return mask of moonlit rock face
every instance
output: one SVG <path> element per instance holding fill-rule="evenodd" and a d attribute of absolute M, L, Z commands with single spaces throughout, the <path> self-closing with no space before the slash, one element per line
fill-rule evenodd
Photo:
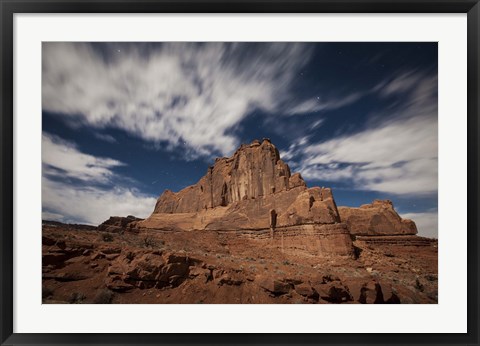
<path fill-rule="evenodd" d="M 210 208 L 229 205 L 235 202 L 262 198 L 300 186 L 306 187 L 305 183 L 299 174 L 292 177 L 288 165 L 281 160 L 277 148 L 265 138 L 262 143 L 255 141 L 249 145 L 243 145 L 229 158 L 220 158 L 216 160 L 214 166 L 209 168 L 206 175 L 196 184 L 188 187 L 177 193 L 173 193 L 168 190 L 159 198 L 154 213 L 181 213 L 196 212 Z"/>
<path fill-rule="evenodd" d="M 167 190 L 159 198 L 151 216 L 140 225 L 151 228 L 173 226 L 188 229 L 230 230 L 253 229 L 269 229 L 272 225 L 271 215 L 275 214 L 275 227 L 289 227 L 308 224 L 325 225 L 339 224 L 340 219 L 331 189 L 318 187 L 308 188 L 299 173 L 291 174 L 289 166 L 281 160 L 278 150 L 267 138 L 262 141 L 255 140 L 249 145 L 242 145 L 231 157 L 216 159 L 215 163 L 197 183 L 176 193 Z"/>
<path fill-rule="evenodd" d="M 342 222 L 346 223 L 351 234 L 356 235 L 413 235 L 417 234 L 417 228 L 414 221 L 407 219 L 402 219 L 394 209 L 393 204 L 390 200 L 376 200 L 369 204 L 362 205 L 358 208 L 342 207 L 338 208 Z"/>
<path fill-rule="evenodd" d="M 320 256 L 327 255 L 354 256 L 352 241 L 346 225 L 340 222 L 340 217 L 330 188 L 308 187 L 299 173 L 292 174 L 287 164 L 281 160 L 278 150 L 267 138 L 262 141 L 254 141 L 249 145 L 243 145 L 229 158 L 218 158 L 215 163 L 197 183 L 182 190 L 177 193 L 167 190 L 159 198 L 151 216 L 136 225 L 140 228 L 170 230 L 179 230 L 236 231 L 240 235 L 246 233 L 254 237 L 267 237 L 270 243 L 277 243 L 281 246 L 309 248 L 312 253 Z"/>

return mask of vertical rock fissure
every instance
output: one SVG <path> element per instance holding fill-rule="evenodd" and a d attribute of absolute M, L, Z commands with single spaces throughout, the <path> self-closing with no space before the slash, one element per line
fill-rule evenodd
<path fill-rule="evenodd" d="M 213 195 L 213 181 L 212 177 L 213 173 L 213 167 L 209 167 L 209 174 L 210 192 L 210 204 L 211 208 L 214 208 Z"/>
<path fill-rule="evenodd" d="M 221 206 L 227 206 L 228 202 L 228 198 L 227 194 L 228 188 L 226 182 L 224 182 L 222 187 L 221 198 Z"/>

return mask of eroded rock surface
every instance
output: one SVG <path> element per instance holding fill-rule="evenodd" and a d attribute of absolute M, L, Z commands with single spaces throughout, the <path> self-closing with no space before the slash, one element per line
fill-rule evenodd
<path fill-rule="evenodd" d="M 199 182 L 176 193 L 167 190 L 159 197 L 152 216 L 140 224 L 148 228 L 154 228 L 162 223 L 175 224 L 182 228 L 189 224 L 195 229 L 252 229 L 269 228 L 271 224 L 270 216 L 273 209 L 278 217 L 274 227 L 288 226 L 309 223 L 331 224 L 339 222 L 340 218 L 330 189 L 316 187 L 308 189 L 299 172 L 291 175 L 290 168 L 280 158 L 277 148 L 266 138 L 262 143 L 255 141 L 249 145 L 243 145 L 229 158 L 221 158 L 216 160 L 214 165 L 208 169 L 207 173 Z"/>
<path fill-rule="evenodd" d="M 129 215 L 126 217 L 112 216 L 107 220 L 98 226 L 98 231 L 117 233 L 136 228 L 136 222 L 144 220 L 131 215 Z"/>
<path fill-rule="evenodd" d="M 438 290 L 437 259 L 437 243 L 434 239 L 414 246 L 412 242 L 384 241 L 394 237 L 359 237 L 353 242 L 359 253 L 358 258 L 312 256 L 307 249 L 314 243 L 313 239 L 299 237 L 296 246 L 287 246 L 287 235 L 284 242 L 253 236 L 257 231 L 242 233 L 235 232 L 205 231 L 199 232 L 143 230 L 139 232 L 109 233 L 79 228 L 43 225 L 42 269 L 43 303 L 132 303 L 143 304 L 216 303 L 231 304 L 316 303 L 323 304 L 436 303 Z M 104 239 L 104 234 L 109 234 L 111 238 Z"/>
<path fill-rule="evenodd" d="M 195 185 L 190 186 L 176 193 L 167 190 L 158 199 L 152 215 L 144 221 L 138 222 L 138 228 L 184 230 L 219 230 L 223 231 L 264 230 L 272 230 L 272 240 L 277 231 L 285 235 L 287 243 L 297 242 L 292 236 L 310 235 L 322 254 L 353 255 L 353 249 L 348 231 L 341 222 L 331 189 L 316 187 L 308 188 L 299 172 L 292 175 L 287 164 L 281 160 L 278 150 L 267 138 L 262 141 L 255 141 L 248 145 L 243 145 L 229 158 L 220 158 Z M 309 231 L 302 235 L 303 229 Z M 333 246 L 321 246 L 325 244 L 332 244 Z"/>
<path fill-rule="evenodd" d="M 249 145 L 243 145 L 229 158 L 217 158 L 214 165 L 209 168 L 206 175 L 200 179 L 198 183 L 184 189 L 177 193 L 167 190 L 160 196 L 155 207 L 154 213 L 188 213 L 197 212 L 211 208 L 227 206 L 235 202 L 261 198 L 297 187 L 305 187 L 304 181 L 298 174 L 291 178 L 289 166 L 281 160 L 277 148 L 266 138 L 262 143 L 255 141 Z"/>
<path fill-rule="evenodd" d="M 402 219 L 394 209 L 392 201 L 387 200 L 376 200 L 369 204 L 363 205 L 358 208 L 348 207 L 339 207 L 338 209 L 342 222 L 346 223 L 351 234 L 354 235 L 413 235 L 417 234 L 417 229 L 415 224 L 412 220 L 406 219 Z"/>

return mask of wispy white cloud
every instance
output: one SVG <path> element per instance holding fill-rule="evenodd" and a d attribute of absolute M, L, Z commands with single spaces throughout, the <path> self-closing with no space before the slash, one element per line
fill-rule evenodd
<path fill-rule="evenodd" d="M 320 118 L 322 119 L 319 119 L 315 121 L 311 124 L 309 128 L 311 129 L 309 130 L 313 130 L 318 128 L 322 125 L 325 120 L 325 118 Z"/>
<path fill-rule="evenodd" d="M 381 95 L 385 96 L 389 96 L 389 95 L 407 92 L 415 88 L 420 81 L 421 83 L 424 76 L 413 70 L 409 70 L 411 71 L 406 71 L 396 76 L 392 79 L 383 81 L 376 86 L 373 90 L 375 91 L 379 91 Z"/>
<path fill-rule="evenodd" d="M 283 112 L 287 114 L 292 115 L 317 112 L 338 109 L 349 105 L 359 100 L 364 96 L 370 92 L 368 91 L 364 92 L 355 92 L 345 95 L 333 97 L 326 98 L 322 96 L 319 96 L 308 99 L 296 104 L 295 103 L 283 108 Z"/>
<path fill-rule="evenodd" d="M 276 43 L 253 46 L 248 50 L 249 56 L 245 58 L 245 47 L 241 44 L 210 43 L 206 44 L 166 43 L 158 50 L 145 54 L 132 46 L 107 59 L 95 52 L 91 45 L 80 43 L 43 43 L 43 74 L 42 89 L 44 110 L 61 113 L 67 117 L 98 128 L 113 127 L 125 130 L 145 140 L 157 143 L 164 143 L 174 148 L 183 142 L 195 155 L 209 155 L 213 153 L 228 155 L 238 146 L 238 140 L 231 130 L 254 108 L 270 111 L 298 112 L 311 112 L 319 104 L 297 106 L 287 110 L 284 104 L 292 104 L 289 93 L 293 79 L 310 59 L 312 51 L 309 45 Z"/>
<path fill-rule="evenodd" d="M 110 189 L 95 188 L 87 186 L 76 186 L 52 180 L 45 177 L 42 180 L 42 201 L 44 210 L 54 210 L 54 213 L 44 212 L 42 217 L 63 222 L 76 222 L 97 225 L 109 218 L 111 216 L 122 216 L 133 215 L 144 218 L 151 214 L 155 204 L 156 198 L 142 194 L 137 190 L 124 187 L 117 187 Z"/>
<path fill-rule="evenodd" d="M 309 145 L 309 142 L 310 136 L 303 136 L 293 142 L 286 151 L 284 150 L 280 152 L 280 155 L 283 160 L 287 160 L 294 159 L 298 158 L 299 153 L 304 147 Z M 292 167 L 295 167 L 299 164 L 295 161 L 291 161 L 290 163 Z"/>
<path fill-rule="evenodd" d="M 437 75 L 427 76 L 413 69 L 408 71 L 404 71 L 389 79 L 386 79 L 373 87 L 365 90 L 346 93 L 339 96 L 333 97 L 317 96 L 289 106 L 284 108 L 284 112 L 291 115 L 317 112 L 338 109 L 352 104 L 369 95 L 375 94 L 381 97 L 387 97 L 400 94 L 411 94 L 408 103 L 402 105 L 405 109 L 413 104 L 417 105 L 422 102 L 422 106 L 429 109 L 434 105 L 430 102 L 432 93 L 436 92 L 437 84 Z"/>
<path fill-rule="evenodd" d="M 121 162 L 110 158 L 100 158 L 80 152 L 72 142 L 66 141 L 58 137 L 43 132 L 42 137 L 42 156 L 43 170 L 44 174 L 55 175 L 65 177 L 78 179 L 91 182 L 106 182 L 113 176 L 112 168 L 125 165 Z"/>
<path fill-rule="evenodd" d="M 42 200 L 43 218 L 67 222 L 79 222 L 97 225 L 113 215 L 125 216 L 131 214 L 141 217 L 146 217 L 151 213 L 156 201 L 154 197 L 143 194 L 137 190 L 129 187 L 121 186 L 113 181 L 117 177 L 113 169 L 124 164 L 111 158 L 100 158 L 81 152 L 74 143 L 62 139 L 48 134 L 42 134 L 42 160 L 43 166 L 42 189 Z M 77 179 L 82 183 L 74 184 L 63 182 L 63 178 L 72 178 Z"/>
<path fill-rule="evenodd" d="M 413 220 L 416 224 L 418 231 L 418 235 L 431 238 L 438 238 L 438 212 L 432 212 L 418 213 L 407 213 L 401 214 L 401 217 L 404 218 Z"/>
<path fill-rule="evenodd" d="M 113 136 L 106 134 L 99 133 L 95 133 L 95 136 L 96 138 L 106 142 L 113 143 L 117 143 L 117 141 Z"/>
<path fill-rule="evenodd" d="M 438 129 L 436 91 L 436 77 L 411 74 L 402 74 L 396 79 L 383 83 L 383 88 L 376 88 L 375 92 L 384 96 L 391 93 L 408 93 L 404 104 L 390 108 L 391 114 L 374 114 L 369 125 L 357 132 L 338 136 L 324 142 L 314 143 L 304 138 L 290 146 L 289 150 L 284 153 L 286 159 L 293 159 L 292 166 L 307 179 L 333 181 L 351 181 L 356 188 L 395 194 L 436 194 L 438 182 Z"/>

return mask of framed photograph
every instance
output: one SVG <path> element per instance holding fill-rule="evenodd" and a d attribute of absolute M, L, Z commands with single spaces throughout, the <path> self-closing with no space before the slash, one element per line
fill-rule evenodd
<path fill-rule="evenodd" d="M 133 2 L 2 1 L 1 85 L 1 170 L 1 345 L 34 344 L 420 344 L 478 345 L 478 252 L 479 14 L 479 1 L 318 1 L 244 2 L 161 1 Z"/>

